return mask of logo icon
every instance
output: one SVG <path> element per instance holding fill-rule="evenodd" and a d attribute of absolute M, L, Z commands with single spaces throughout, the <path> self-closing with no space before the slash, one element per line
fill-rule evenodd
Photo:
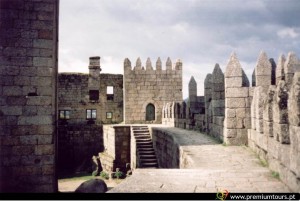
<path fill-rule="evenodd" d="M 218 192 L 217 191 L 216 198 L 217 199 L 222 200 L 222 201 L 226 199 L 229 193 L 227 190 L 222 190 Z"/>

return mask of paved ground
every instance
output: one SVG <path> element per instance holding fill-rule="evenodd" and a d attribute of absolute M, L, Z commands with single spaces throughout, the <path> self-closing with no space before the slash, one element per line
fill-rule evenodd
<path fill-rule="evenodd" d="M 227 190 L 230 192 L 290 192 L 287 186 L 273 176 L 271 171 L 267 167 L 263 167 L 260 161 L 250 149 L 244 146 L 224 146 L 216 142 L 206 135 L 195 132 L 174 128 L 170 129 L 175 132 L 176 139 L 188 155 L 190 163 L 187 169 L 138 169 L 133 172 L 133 175 L 117 186 L 108 192 L 110 193 L 119 192 L 217 192 L 221 190 Z"/>

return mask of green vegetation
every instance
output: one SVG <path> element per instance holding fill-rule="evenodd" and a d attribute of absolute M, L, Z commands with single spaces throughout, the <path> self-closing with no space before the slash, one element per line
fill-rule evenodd
<path fill-rule="evenodd" d="M 261 165 L 264 167 L 268 167 L 268 162 L 266 160 L 262 159 L 259 157 L 258 158 L 259 160 Z"/>
<path fill-rule="evenodd" d="M 121 178 L 124 174 L 123 172 L 118 169 L 120 168 L 116 168 L 116 173 L 115 171 L 114 175 L 117 179 Z"/>
<path fill-rule="evenodd" d="M 278 179 L 280 179 L 280 176 L 278 172 L 274 171 L 272 171 L 272 177 Z"/>
<path fill-rule="evenodd" d="M 107 172 L 103 171 L 101 171 L 100 174 L 101 177 L 105 179 L 109 179 L 109 174 Z"/>
<path fill-rule="evenodd" d="M 60 181 L 66 181 L 81 180 L 88 180 L 93 178 L 92 174 L 91 176 L 90 173 L 79 173 L 77 174 L 70 175 L 63 177 L 59 178 Z"/>

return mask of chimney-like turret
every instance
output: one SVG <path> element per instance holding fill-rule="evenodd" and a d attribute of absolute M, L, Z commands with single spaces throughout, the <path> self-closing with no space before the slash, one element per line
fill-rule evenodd
<path fill-rule="evenodd" d="M 99 90 L 100 84 L 100 70 L 101 72 L 100 63 L 100 58 L 99 56 L 89 57 L 89 77 L 88 86 L 89 90 Z"/>

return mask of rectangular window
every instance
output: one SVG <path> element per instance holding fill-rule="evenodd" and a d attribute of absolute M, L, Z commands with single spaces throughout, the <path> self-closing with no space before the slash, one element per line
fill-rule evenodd
<path fill-rule="evenodd" d="M 107 86 L 107 94 L 114 94 L 114 87 L 112 86 Z"/>
<path fill-rule="evenodd" d="M 99 90 L 89 90 L 89 99 L 95 101 L 99 100 Z"/>
<path fill-rule="evenodd" d="M 96 109 L 87 109 L 86 112 L 86 119 L 91 120 L 96 119 L 97 114 Z"/>
<path fill-rule="evenodd" d="M 59 113 L 59 119 L 70 119 L 70 111 L 68 110 L 60 110 Z"/>
<path fill-rule="evenodd" d="M 113 113 L 111 112 L 107 112 L 106 115 L 107 120 L 108 119 L 112 119 L 112 117 Z"/>
<path fill-rule="evenodd" d="M 107 100 L 112 100 L 113 102 L 114 98 L 114 87 L 112 86 L 107 86 Z"/>

